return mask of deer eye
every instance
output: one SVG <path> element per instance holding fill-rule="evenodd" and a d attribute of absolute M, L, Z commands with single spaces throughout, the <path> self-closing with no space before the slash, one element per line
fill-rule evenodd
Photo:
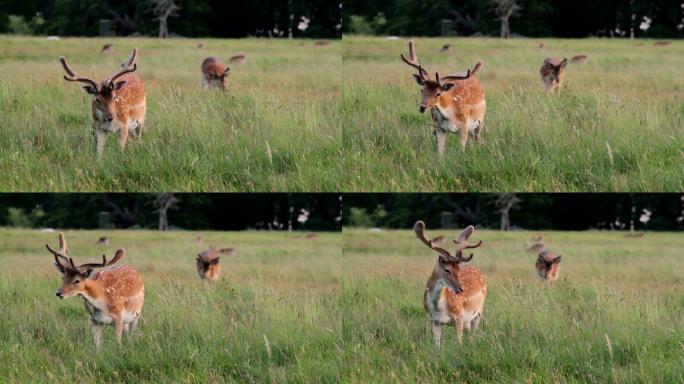
<path fill-rule="evenodd" d="M 448 273 L 451 273 L 451 269 L 449 268 L 444 268 L 444 271 Z"/>
<path fill-rule="evenodd" d="M 80 280 L 76 279 L 74 280 L 73 280 L 72 284 L 74 285 L 78 285 L 80 282 Z"/>

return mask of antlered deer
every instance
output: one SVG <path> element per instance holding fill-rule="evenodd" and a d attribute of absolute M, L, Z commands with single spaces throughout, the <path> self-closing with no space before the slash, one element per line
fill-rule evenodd
<path fill-rule="evenodd" d="M 225 92 L 225 81 L 229 74 L 230 68 L 226 67 L 224 63 L 220 59 L 213 57 L 208 57 L 202 62 L 201 69 L 202 76 L 201 79 L 201 84 L 203 89 L 207 89 L 218 88 Z"/>
<path fill-rule="evenodd" d="M 473 134 L 476 140 L 479 140 L 484 121 L 486 106 L 484 92 L 478 79 L 474 75 L 483 67 L 483 62 L 478 62 L 472 70 L 468 69 L 465 73 L 458 73 L 440 77 L 438 73 L 435 74 L 435 80 L 430 79 L 427 71 L 423 68 L 416 55 L 413 41 L 409 39 L 409 60 L 401 53 L 401 59 L 410 66 L 416 69 L 418 73 L 413 75 L 417 83 L 422 86 L 422 99 L 419 110 L 421 113 L 430 108 L 433 120 L 437 124 L 434 133 L 436 138 L 438 154 L 441 158 L 444 154 L 446 139 L 449 132 L 454 133 L 460 131 L 461 137 L 461 146 L 464 150 L 469 134 Z"/>
<path fill-rule="evenodd" d="M 559 92 L 563 82 L 565 71 L 565 67 L 567 66 L 568 62 L 567 58 L 560 60 L 552 58 L 546 58 L 544 61 L 540 69 L 540 73 L 541 79 L 547 91 L 552 92 Z"/>
<path fill-rule="evenodd" d="M 101 346 L 102 326 L 108 324 L 115 327 L 117 342 L 120 346 L 122 332 L 126 331 L 129 335 L 135 329 L 140 318 L 144 297 L 144 287 L 143 282 L 138 273 L 128 265 L 109 267 L 124 257 L 125 252 L 123 248 L 117 250 L 113 259 L 109 260 L 103 254 L 101 263 L 91 263 L 76 265 L 71 257 L 67 256 L 69 250 L 63 233 L 59 233 L 59 250 L 55 251 L 46 243 L 46 247 L 54 256 L 56 267 L 63 277 L 61 287 L 56 293 L 57 297 L 64 299 L 78 295 L 83 298 L 86 309 L 91 316 L 94 338 L 97 349 Z M 106 268 L 94 273 L 94 268 Z"/>
<path fill-rule="evenodd" d="M 107 78 L 99 85 L 91 79 L 82 77 L 74 72 L 69 66 L 64 56 L 59 59 L 66 73 L 64 79 L 68 81 L 81 82 L 88 84 L 82 88 L 94 97 L 92 104 L 93 128 L 98 158 L 103 155 L 106 132 L 119 132 L 119 145 L 123 150 L 130 134 L 134 137 L 142 137 L 142 132 L 146 111 L 146 91 L 142 79 L 133 72 L 137 70 L 136 60 L 138 49 L 134 48 L 133 52 L 129 59 L 122 64 L 123 69 L 113 74 Z"/>
<path fill-rule="evenodd" d="M 209 250 L 199 253 L 196 258 L 196 266 L 198 274 L 203 283 L 206 282 L 213 283 L 218 279 L 220 272 L 220 252 L 229 255 L 234 254 L 234 248 L 223 248 L 218 250 L 212 245 Z"/>
<path fill-rule="evenodd" d="M 573 56 L 570 61 L 573 64 L 585 64 L 588 60 L 588 56 L 584 54 L 580 54 L 580 55 Z"/>
<path fill-rule="evenodd" d="M 536 262 L 535 267 L 539 276 L 543 279 L 551 283 L 555 282 L 557 280 L 559 272 L 559 266 L 562 256 L 563 255 L 557 255 L 545 249 L 543 249 L 539 254 Z"/>
<path fill-rule="evenodd" d="M 436 347 L 439 348 L 441 341 L 443 325 L 455 325 L 458 342 L 461 343 L 464 328 L 469 331 L 475 332 L 482 317 L 484 303 L 487 293 L 487 286 L 483 275 L 475 268 L 471 266 L 461 266 L 461 263 L 468 262 L 472 259 L 473 255 L 463 258 L 463 250 L 480 247 L 482 240 L 473 246 L 467 242 L 474 230 L 474 226 L 468 226 L 454 242 L 456 246 L 456 251 L 454 255 L 445 249 L 436 245 L 434 241 L 425 236 L 425 224 L 421 221 L 417 221 L 414 227 L 415 235 L 426 245 L 439 254 L 438 260 L 426 287 L 423 300 L 424 307 L 431 320 L 433 336 Z"/>

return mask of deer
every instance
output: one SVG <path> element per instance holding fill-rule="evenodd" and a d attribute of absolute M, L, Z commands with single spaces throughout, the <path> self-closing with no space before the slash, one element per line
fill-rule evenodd
<path fill-rule="evenodd" d="M 242 64 L 245 62 L 246 58 L 246 56 L 241 54 L 237 55 L 232 56 L 229 60 L 229 63 Z"/>
<path fill-rule="evenodd" d="M 575 64 L 586 64 L 586 63 L 588 60 L 588 56 L 585 54 L 579 54 L 581 55 L 577 55 L 573 56 L 570 60 L 570 63 Z"/>
<path fill-rule="evenodd" d="M 224 63 L 220 59 L 213 57 L 206 57 L 202 63 L 201 68 L 201 83 L 202 89 L 220 89 L 221 91 L 225 91 L 225 83 L 229 74 L 230 68 L 226 67 Z"/>
<path fill-rule="evenodd" d="M 446 53 L 451 52 L 452 48 L 452 45 L 450 44 L 444 44 L 440 50 L 440 53 Z"/>
<path fill-rule="evenodd" d="M 99 238 L 97 242 L 98 245 L 107 245 L 109 241 L 108 238 L 109 237 L 103 236 Z"/>
<path fill-rule="evenodd" d="M 113 45 L 109 43 L 102 46 L 100 54 L 106 54 L 111 53 L 113 49 Z"/>
<path fill-rule="evenodd" d="M 220 272 L 220 252 L 229 256 L 234 254 L 234 248 L 222 248 L 218 251 L 212 244 L 209 249 L 198 254 L 196 258 L 196 266 L 198 274 L 203 284 L 208 283 L 215 283 L 218 279 Z"/>
<path fill-rule="evenodd" d="M 455 325 L 458 344 L 462 343 L 463 332 L 464 328 L 472 333 L 476 331 L 482 318 L 484 304 L 487 293 L 487 285 L 484 277 L 474 266 L 462 266 L 461 264 L 472 260 L 473 254 L 467 257 L 463 257 L 463 251 L 480 247 L 482 240 L 472 246 L 468 240 L 474 231 L 474 227 L 470 225 L 454 241 L 456 249 L 453 255 L 444 248 L 435 244 L 434 240 L 429 239 L 426 235 L 424 222 L 419 221 L 414 224 L 414 233 L 420 241 L 438 254 L 437 263 L 427 283 L 423 298 L 423 304 L 432 324 L 432 331 L 435 348 L 440 349 L 442 334 L 442 325 Z"/>
<path fill-rule="evenodd" d="M 117 345 L 121 346 L 121 337 L 124 330 L 128 336 L 135 330 L 139 321 L 144 300 L 144 285 L 142 279 L 135 269 L 127 265 L 112 266 L 124 257 L 125 253 L 124 248 L 118 248 L 113 259 L 109 260 L 103 254 L 101 263 L 89 263 L 76 265 L 73 260 L 68 254 L 69 250 L 64 234 L 59 232 L 59 250 L 55 251 L 46 242 L 46 248 L 54 256 L 55 266 L 62 275 L 62 286 L 56 291 L 56 296 L 61 299 L 65 299 L 76 296 L 83 297 L 86 311 L 90 314 L 96 348 L 99 352 L 101 344 L 102 329 L 104 325 L 111 325 L 115 328 Z M 105 268 L 95 272 L 95 268 Z"/>
<path fill-rule="evenodd" d="M 559 272 L 559 265 L 561 261 L 562 255 L 557 255 L 545 249 L 542 249 L 539 254 L 535 266 L 536 270 L 540 278 L 550 283 L 553 283 L 557 280 Z"/>
<path fill-rule="evenodd" d="M 474 75 L 484 66 L 481 61 L 476 63 L 473 69 L 469 69 L 465 72 L 457 73 L 441 77 L 436 72 L 434 81 L 429 77 L 428 71 L 423 68 L 416 54 L 413 40 L 409 40 L 409 60 L 401 53 L 401 59 L 408 65 L 416 69 L 418 73 L 413 76 L 418 85 L 422 86 L 422 100 L 418 111 L 422 113 L 429 109 L 433 120 L 436 125 L 434 133 L 436 139 L 438 156 L 443 159 L 448 133 L 455 133 L 460 131 L 462 151 L 464 150 L 470 134 L 474 135 L 476 141 L 480 140 L 486 109 L 485 95 L 479 79 Z"/>
<path fill-rule="evenodd" d="M 551 93 L 554 92 L 559 93 L 564 79 L 565 69 L 568 63 L 567 57 L 562 60 L 551 58 L 544 59 L 544 61 L 540 69 L 540 76 L 546 90 Z"/>
<path fill-rule="evenodd" d="M 137 60 L 138 49 L 134 48 L 130 58 L 121 65 L 123 69 L 109 76 L 99 85 L 93 80 L 79 75 L 71 69 L 63 55 L 59 60 L 66 74 L 63 79 L 72 82 L 81 82 L 87 85 L 82 87 L 87 93 L 93 95 L 92 107 L 93 125 L 93 133 L 95 140 L 98 159 L 104 155 L 105 137 L 108 132 L 119 133 L 119 148 L 124 148 L 130 135 L 135 138 L 142 138 L 142 132 L 146 111 L 146 90 L 141 77 L 134 73 L 137 69 L 136 58 Z"/>

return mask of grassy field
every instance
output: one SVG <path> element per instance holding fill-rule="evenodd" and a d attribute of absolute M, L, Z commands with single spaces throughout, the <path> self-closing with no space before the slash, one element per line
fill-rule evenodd
<path fill-rule="evenodd" d="M 341 151 L 341 131 L 338 120 L 341 77 L 341 43 L 337 41 L 326 47 L 317 47 L 309 40 L 130 39 L 65 38 L 55 41 L 38 38 L 0 36 L 0 172 L 3 176 L 0 191 L 332 191 L 339 190 L 342 176 Z M 131 142 L 123 152 L 118 151 L 117 136 L 109 133 L 103 161 L 96 161 L 91 125 L 91 98 L 76 85 L 63 80 L 63 71 L 58 61 L 60 55 L 66 56 L 74 70 L 99 82 L 119 68 L 134 46 L 139 47 L 138 71 L 146 84 L 148 105 L 143 142 Z M 247 60 L 242 66 L 232 64 L 226 94 L 200 91 L 200 64 L 205 57 L 213 55 L 227 59 L 234 54 L 246 54 Z M 107 42 L 114 43 L 114 53 L 101 55 L 100 48 Z M 195 47 L 200 41 L 205 45 L 200 51 Z"/>
<path fill-rule="evenodd" d="M 410 231 L 384 231 L 380 233 L 345 229 L 343 235 L 345 272 L 342 282 L 342 304 L 346 314 L 342 328 L 342 338 L 345 342 L 344 373 L 349 382 L 374 382 L 609 383 L 672 383 L 684 381 L 684 278 L 683 234 L 649 232 L 642 238 L 626 238 L 618 232 L 547 232 L 545 238 L 548 248 L 563 254 L 559 280 L 555 287 L 547 287 L 538 278 L 534 269 L 536 255 L 524 252 L 524 242 L 532 237 L 530 232 L 512 232 L 476 231 L 471 240 L 485 240 L 471 263 L 485 274 L 489 289 L 479 334 L 473 340 L 465 336 L 462 347 L 457 346 L 453 327 L 445 328 L 441 353 L 435 353 L 428 318 L 422 306 L 423 290 L 436 262 L 436 254 L 418 241 Z M 430 236 L 444 235 L 457 236 L 457 232 L 431 231 Z"/>
<path fill-rule="evenodd" d="M 343 190 L 351 191 L 681 191 L 684 187 L 684 71 L 684 41 L 675 41 L 668 47 L 654 47 L 653 41 L 593 39 L 572 40 L 544 39 L 546 49 L 540 52 L 538 39 L 507 40 L 478 38 L 458 39 L 416 39 L 418 57 L 434 78 L 434 71 L 444 74 L 465 70 L 479 60 L 486 62 L 479 75 L 485 91 L 487 107 L 482 144 L 471 142 L 462 154 L 457 135 L 450 135 L 444 162 L 437 161 L 431 117 L 418 112 L 420 89 L 410 75 L 415 71 L 400 60 L 399 55 L 407 52 L 407 38 L 394 41 L 378 38 L 344 36 L 343 45 L 342 115 L 346 170 L 348 174 Z M 560 97 L 549 97 L 543 90 L 538 71 L 545 57 L 570 57 L 583 53 L 590 56 L 587 65 L 568 65 L 565 86 Z M 454 45 L 451 54 L 438 53 L 445 42 Z"/>
<path fill-rule="evenodd" d="M 338 267 L 341 239 L 340 233 L 318 233 L 314 239 L 305 239 L 302 233 L 248 232 L 202 232 L 203 243 L 196 243 L 197 232 L 108 231 L 110 246 L 96 246 L 96 239 L 105 233 L 99 231 L 65 231 L 75 262 L 96 261 L 104 251 L 111 257 L 116 247 L 125 246 L 127 253 L 122 263 L 134 266 L 145 281 L 146 295 L 140 324 L 134 337 L 117 351 L 113 327 L 104 328 L 102 352 L 96 355 L 89 319 L 80 298 L 60 300 L 55 297 L 61 278 L 44 246 L 45 241 L 56 246 L 57 234 L 34 231 L 0 229 L 0 379 L 1 383 L 56 382 L 123 382 L 234 382 L 238 383 L 291 382 L 339 382 L 340 357 L 335 346 L 339 345 L 341 317 L 330 307 L 338 301 L 341 272 Z M 223 258 L 222 279 L 211 289 L 204 289 L 195 271 L 194 256 L 210 244 L 235 247 L 236 256 Z"/>

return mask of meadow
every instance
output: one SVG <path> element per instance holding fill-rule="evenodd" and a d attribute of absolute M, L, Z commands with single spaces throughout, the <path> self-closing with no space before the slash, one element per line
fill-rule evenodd
<path fill-rule="evenodd" d="M 113 327 L 104 327 L 102 351 L 96 354 L 89 317 L 80 298 L 60 300 L 54 296 L 62 280 L 43 244 L 57 245 L 57 234 L 34 230 L 0 229 L 0 379 L 2 383 L 122 382 L 247 383 L 315 382 L 324 383 L 339 382 L 340 356 L 335 346 L 340 344 L 341 318 L 334 308 L 339 296 L 341 234 L 337 233 L 317 233 L 314 238 L 306 238 L 303 233 L 271 232 L 178 232 L 164 233 L 149 231 L 65 231 L 72 257 L 79 263 L 98 261 L 102 252 L 111 257 L 117 247 L 126 247 L 126 257 L 118 263 L 135 266 L 144 280 L 146 293 L 140 325 L 130 340 L 124 339 L 121 349 L 117 349 Z M 204 288 L 196 274 L 194 257 L 211 243 L 219 247 L 235 247 L 236 255 L 222 258 L 222 276 L 213 288 Z M 110 236 L 109 246 L 95 245 L 101 235 Z"/>
<path fill-rule="evenodd" d="M 315 47 L 313 40 L 225 39 L 65 38 L 53 41 L 43 38 L 0 36 L 0 155 L 1 191 L 337 191 L 341 182 L 341 130 L 338 122 L 341 76 L 341 45 L 338 39 L 323 47 Z M 99 82 L 119 68 L 119 64 L 129 56 L 133 47 L 139 47 L 138 69 L 147 89 L 147 112 L 143 141 L 130 140 L 124 151 L 119 151 L 117 135 L 108 133 L 104 157 L 97 162 L 92 132 L 91 97 L 78 85 L 64 81 L 58 57 L 65 56 L 75 71 Z M 225 59 L 242 53 L 248 57 L 243 65 L 232 65 L 226 92 L 205 92 L 200 89 L 200 64 L 205 57 L 216 56 Z M 99 54 L 104 43 L 113 43 L 113 53 Z"/>
<path fill-rule="evenodd" d="M 483 84 L 487 105 L 482 143 L 470 141 L 464 153 L 460 148 L 458 135 L 449 135 L 444 162 L 438 160 L 433 137 L 433 125 L 429 113 L 419 114 L 420 88 L 410 75 L 416 71 L 400 60 L 399 54 L 407 54 L 408 39 L 389 40 L 385 38 L 344 36 L 342 47 L 343 54 L 342 107 L 345 168 L 348 176 L 343 186 L 345 191 L 619 191 L 681 191 L 684 187 L 684 75 L 684 41 L 674 41 L 670 46 L 654 46 L 653 40 L 566 39 L 415 38 L 418 57 L 431 76 L 463 71 L 480 61 L 486 63 L 477 75 Z M 568 64 L 564 90 L 554 98 L 545 93 L 539 75 L 540 66 L 546 57 L 569 57 L 585 53 L 590 57 L 585 65 Z M 452 44 L 452 51 L 445 54 L 438 51 L 446 43 Z"/>
<path fill-rule="evenodd" d="M 429 321 L 421 303 L 425 285 L 435 265 L 437 255 L 417 240 L 411 231 L 386 230 L 380 233 L 344 228 L 343 233 L 345 275 L 342 280 L 342 307 L 346 308 L 341 337 L 344 341 L 343 374 L 348 382 L 385 382 L 572 383 L 671 383 L 684 382 L 684 276 L 683 235 L 676 233 L 647 233 L 641 238 L 624 238 L 624 232 L 544 232 L 547 248 L 563 255 L 559 279 L 554 287 L 544 284 L 537 276 L 534 267 L 536 255 L 525 250 L 525 242 L 530 242 L 531 232 L 505 232 L 476 230 L 471 240 L 483 240 L 471 263 L 484 274 L 489 288 L 479 332 L 472 337 L 466 333 L 462 346 L 457 346 L 454 327 L 445 327 L 441 352 L 435 352 Z M 432 230 L 428 236 L 446 235 L 455 239 L 456 231 Z"/>

